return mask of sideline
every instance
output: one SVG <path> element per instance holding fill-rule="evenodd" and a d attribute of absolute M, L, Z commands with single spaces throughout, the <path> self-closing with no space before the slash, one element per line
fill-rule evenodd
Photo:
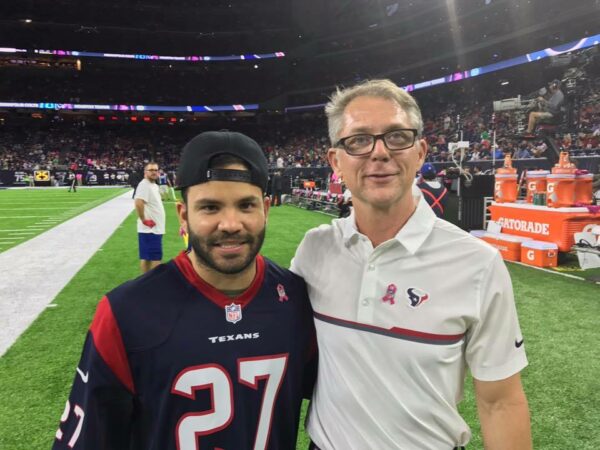
<path fill-rule="evenodd" d="M 132 211 L 134 206 L 131 196 L 132 190 L 127 192 L 81 214 L 27 241 L 0 254 L 0 357 L 9 349 L 20 336 L 98 250 Z"/>
<path fill-rule="evenodd" d="M 600 285 L 600 282 L 596 281 L 589 280 L 583 277 L 566 273 L 561 272 L 554 270 L 549 269 L 535 266 L 527 264 L 517 261 L 507 261 L 513 264 L 519 265 L 533 269 L 556 275 L 581 281 L 594 284 Z"/>

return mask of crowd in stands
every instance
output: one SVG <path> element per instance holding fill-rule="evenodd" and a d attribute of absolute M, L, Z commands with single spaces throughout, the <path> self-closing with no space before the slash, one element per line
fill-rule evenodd
<path fill-rule="evenodd" d="M 61 169 L 126 169 L 139 171 L 147 161 L 154 160 L 167 170 L 175 170 L 182 146 L 194 135 L 203 130 L 192 127 L 143 126 L 129 125 L 114 127 L 99 124 L 83 126 L 78 122 L 66 122 L 46 127 L 30 128 L 25 126 L 3 130 L 0 134 L 0 169 L 10 170 Z M 435 112 L 424 107 L 424 136 L 429 145 L 428 160 L 432 162 L 448 162 L 457 157 L 449 151 L 449 142 L 468 141 L 470 146 L 464 153 L 464 161 L 502 159 L 508 153 L 515 159 L 535 158 L 541 156 L 547 148 L 543 140 L 522 140 L 515 138 L 516 124 L 510 113 L 493 113 L 491 104 L 448 103 Z M 320 113 L 293 114 L 254 120 L 251 124 L 230 123 L 226 128 L 246 132 L 261 144 L 272 167 L 282 168 L 295 167 L 322 167 L 328 165 L 326 155 L 329 144 L 324 115 Z M 575 128 L 557 135 L 559 147 L 570 152 L 575 156 L 600 156 L 600 93 L 591 93 L 579 109 Z"/>
<path fill-rule="evenodd" d="M 48 128 L 33 130 L 23 127 L 3 131 L 0 135 L 0 170 L 9 170 L 68 169 L 72 170 L 95 169 L 125 169 L 140 171 L 145 163 L 151 160 L 155 161 L 167 171 L 174 171 L 177 166 L 181 148 L 192 136 L 202 130 L 188 127 L 144 126 L 138 129 L 133 125 L 114 127 L 105 125 L 83 126 L 79 123 L 61 123 Z M 326 154 L 328 144 L 324 129 L 311 134 L 311 121 L 303 120 L 302 133 L 292 131 L 293 124 L 284 123 L 272 128 L 273 132 L 266 132 L 262 126 L 241 130 L 256 138 L 261 144 L 272 167 L 321 167 L 327 165 Z"/>
<path fill-rule="evenodd" d="M 111 130 L 86 129 L 80 126 L 59 127 L 33 131 L 20 129 L 0 133 L 0 169 L 5 170 L 69 169 L 74 171 L 86 168 L 93 169 L 127 169 L 137 171 L 143 167 L 144 163 L 152 159 L 160 159 L 164 166 L 174 166 L 179 150 L 164 136 L 157 140 L 152 139 L 154 133 L 144 135 L 115 133 Z"/>

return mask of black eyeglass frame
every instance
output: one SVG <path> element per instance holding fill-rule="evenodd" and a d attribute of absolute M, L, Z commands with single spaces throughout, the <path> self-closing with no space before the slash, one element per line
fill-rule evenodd
<path fill-rule="evenodd" d="M 367 133 L 359 133 L 339 139 L 335 144 L 334 147 L 343 149 L 348 155 L 355 156 L 365 156 L 373 152 L 377 141 L 382 140 L 386 148 L 392 152 L 397 151 L 404 150 L 413 146 L 415 143 L 419 135 L 417 129 L 413 128 L 397 128 L 381 134 L 375 135 Z M 345 145 L 345 141 L 356 136 L 369 136 L 373 138 L 373 143 L 371 148 L 368 152 L 360 153 L 350 152 Z M 384 137 L 391 133 L 397 132 L 399 131 L 409 131 L 413 133 L 413 138 L 411 144 L 398 148 L 390 148 Z"/>

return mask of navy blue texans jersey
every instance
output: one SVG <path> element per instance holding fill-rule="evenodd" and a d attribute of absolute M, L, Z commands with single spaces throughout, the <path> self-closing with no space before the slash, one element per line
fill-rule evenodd
<path fill-rule="evenodd" d="M 87 337 L 70 396 L 63 413 L 53 449 L 160 450 L 196 450 L 295 449 L 302 397 L 310 395 L 315 374 L 316 348 L 311 309 L 303 279 L 259 256 L 256 260 L 257 274 L 250 287 L 233 300 L 203 281 L 195 272 L 187 254 L 183 254 L 143 276 L 116 288 L 100 301 Z"/>

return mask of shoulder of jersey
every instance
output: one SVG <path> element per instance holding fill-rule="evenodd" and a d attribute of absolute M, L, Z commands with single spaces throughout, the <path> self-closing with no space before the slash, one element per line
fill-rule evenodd
<path fill-rule="evenodd" d="M 300 283 L 304 284 L 304 280 L 299 276 L 287 269 L 281 266 L 267 258 L 263 256 L 265 263 L 265 274 L 266 278 L 273 277 L 273 279 L 278 280 L 283 283 L 283 282 Z"/>
<path fill-rule="evenodd" d="M 177 270 L 173 262 L 169 262 L 160 266 L 148 273 L 123 284 L 107 294 L 112 311 L 127 349 L 133 351 L 146 349 L 159 345 L 167 339 L 176 323 L 183 309 L 190 292 L 190 286 L 183 281 L 183 277 Z"/>

